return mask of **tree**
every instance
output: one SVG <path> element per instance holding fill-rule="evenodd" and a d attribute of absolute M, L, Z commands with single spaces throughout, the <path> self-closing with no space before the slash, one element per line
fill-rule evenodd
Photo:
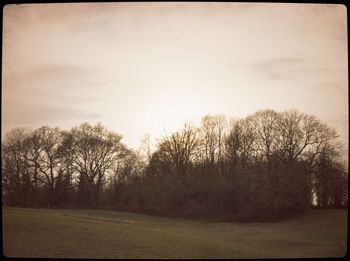
<path fill-rule="evenodd" d="M 226 124 L 226 118 L 222 115 L 207 115 L 202 118 L 201 123 L 200 131 L 201 137 L 201 142 L 204 159 L 204 164 L 208 166 L 212 172 L 216 163 L 219 171 L 221 171 L 219 163 L 221 163 L 223 155 L 225 141 L 224 143 L 225 136 Z"/>
<path fill-rule="evenodd" d="M 348 175 L 346 166 L 341 160 L 336 131 L 316 117 L 294 110 L 279 112 L 271 110 L 261 110 L 244 118 L 233 120 L 227 129 L 225 117 L 208 115 L 203 118 L 199 128 L 193 125 L 185 124 L 183 129 L 168 135 L 159 140 L 155 151 L 151 153 L 149 136 L 145 136 L 139 152 L 129 149 L 121 141 L 121 135 L 107 130 L 100 124 L 92 125 L 85 123 L 66 131 L 44 126 L 35 130 L 16 128 L 6 134 L 2 143 L 2 172 L 3 204 L 24 207 L 66 207 L 75 205 L 77 207 L 111 207 L 122 210 L 171 215 L 195 218 L 213 218 L 222 220 L 261 221 L 277 221 L 302 212 L 310 207 L 313 194 L 319 207 L 339 208 L 348 206 Z"/>
<path fill-rule="evenodd" d="M 118 203 L 117 202 L 119 189 L 125 184 L 129 182 L 133 176 L 138 174 L 137 172 L 139 171 L 138 167 L 139 158 L 137 154 L 131 150 L 124 148 L 123 151 L 122 156 L 119 160 L 114 162 L 112 169 L 112 173 L 111 175 L 113 187 L 114 195 L 114 204 Z"/>
<path fill-rule="evenodd" d="M 199 146 L 198 133 L 197 129 L 190 125 L 186 124 L 181 132 L 176 132 L 170 136 L 166 136 L 158 145 L 159 156 L 161 157 L 161 160 L 169 166 L 171 171 L 176 175 L 183 181 L 186 180 L 189 169 L 193 162 L 198 156 L 198 148 Z"/>
<path fill-rule="evenodd" d="M 76 180 L 75 182 L 76 176 L 76 171 L 74 163 L 75 157 L 74 137 L 71 132 L 67 131 L 61 131 L 61 142 L 57 150 L 58 156 L 60 160 L 60 164 L 59 175 L 56 181 L 57 185 L 56 192 L 58 199 L 58 204 L 70 205 L 74 204 L 75 196 L 75 190 Z"/>
<path fill-rule="evenodd" d="M 26 155 L 27 149 L 24 143 L 31 133 L 30 130 L 23 128 L 15 128 L 6 134 L 2 143 L 2 181 L 4 197 L 7 198 L 8 205 L 15 206 L 30 206 L 31 178 L 31 173 L 26 160 Z"/>
<path fill-rule="evenodd" d="M 143 159 L 145 163 L 145 164 L 149 164 L 149 163 L 151 159 L 152 154 L 151 149 L 151 138 L 150 134 L 146 133 L 141 140 L 141 143 L 139 147 L 139 152 Z"/>
<path fill-rule="evenodd" d="M 228 182 L 231 187 L 230 195 L 231 203 L 231 210 L 233 214 L 239 211 L 245 211 L 249 206 L 252 196 L 252 188 L 254 185 L 254 177 L 252 174 L 253 150 L 253 146 L 255 139 L 254 127 L 248 119 L 240 119 L 231 121 L 231 125 L 225 141 L 225 148 L 226 160 L 228 175 Z"/>
<path fill-rule="evenodd" d="M 281 153 L 283 153 L 285 159 L 291 164 L 297 160 L 306 160 L 308 163 L 308 171 L 312 171 L 315 166 L 314 164 L 317 157 L 320 153 L 323 145 L 329 141 L 337 138 L 336 131 L 328 126 L 316 117 L 312 115 L 307 115 L 296 110 L 289 110 L 281 113 L 278 124 L 280 127 L 279 141 Z"/>
<path fill-rule="evenodd" d="M 79 192 L 84 205 L 91 207 L 99 206 L 98 200 L 102 188 L 104 175 L 110 170 L 114 162 L 118 160 L 122 156 L 121 154 L 122 150 L 121 135 L 109 131 L 99 124 L 92 126 L 87 123 L 85 123 L 77 127 L 72 129 L 71 133 L 72 133 L 74 141 L 74 164 L 75 168 L 79 173 Z"/>
<path fill-rule="evenodd" d="M 297 156 L 302 155 L 303 160 L 307 161 L 308 171 L 311 174 L 314 170 L 317 158 L 321 152 L 323 147 L 327 144 L 327 142 L 331 141 L 338 137 L 335 129 L 328 126 L 316 117 L 312 115 L 306 115 L 302 122 L 303 140 L 301 148 L 297 154 Z"/>
<path fill-rule="evenodd" d="M 60 162 L 60 156 L 58 152 L 59 147 L 61 142 L 61 134 L 59 128 L 52 128 L 45 126 L 35 130 L 32 137 L 28 142 L 32 145 L 33 150 L 32 157 L 28 157 L 27 159 L 35 169 L 38 168 L 39 172 L 43 175 L 42 181 L 45 185 L 47 190 L 48 202 L 48 207 L 53 206 L 55 199 L 55 191 L 56 181 L 59 176 Z"/>
<path fill-rule="evenodd" d="M 320 155 L 316 162 L 315 179 L 315 191 L 317 198 L 317 205 L 321 207 L 341 207 L 347 205 L 346 198 L 348 197 L 343 195 L 347 195 L 347 174 L 343 165 L 340 160 L 340 148 L 338 144 L 327 142 L 322 148 Z"/>
<path fill-rule="evenodd" d="M 254 131 L 254 126 L 251 120 L 247 119 L 241 119 L 239 120 L 235 120 L 231 122 L 231 127 L 226 138 L 225 144 L 226 150 L 225 149 L 226 157 L 230 166 L 230 174 L 234 173 L 239 165 L 243 169 L 249 169 L 249 163 L 253 162 L 255 154 L 254 143 L 256 138 L 256 134 Z"/>

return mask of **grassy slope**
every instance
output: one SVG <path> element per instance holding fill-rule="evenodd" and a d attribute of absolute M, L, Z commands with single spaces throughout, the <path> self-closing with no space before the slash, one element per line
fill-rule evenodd
<path fill-rule="evenodd" d="M 118 212 L 94 210 L 43 210 L 33 209 L 3 208 L 3 247 L 5 255 L 11 257 L 60 257 L 83 258 L 263 258 L 286 257 L 321 257 L 344 256 L 346 252 L 347 228 L 347 210 L 315 210 L 308 212 L 305 216 L 281 223 L 270 224 L 266 223 L 208 223 L 179 219 L 158 217 Z"/>

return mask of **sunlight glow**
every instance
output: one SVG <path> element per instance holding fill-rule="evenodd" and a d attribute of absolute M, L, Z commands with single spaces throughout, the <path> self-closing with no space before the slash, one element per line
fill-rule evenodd
<path fill-rule="evenodd" d="M 348 117 L 346 9 L 340 5 L 256 4 L 228 3 L 131 3 L 101 4 L 75 4 L 7 5 L 4 10 L 2 112 L 2 134 L 15 126 L 39 127 L 44 124 L 66 128 L 70 128 L 85 121 L 93 123 L 100 122 L 108 128 L 120 133 L 129 146 L 136 148 L 144 133 L 150 133 L 153 139 L 181 128 L 187 121 L 200 122 L 200 118 L 207 114 L 223 114 L 229 117 L 243 117 L 260 109 L 269 108 L 281 111 L 294 108 L 304 112 L 316 115 L 338 129 L 343 141 L 348 145 Z"/>

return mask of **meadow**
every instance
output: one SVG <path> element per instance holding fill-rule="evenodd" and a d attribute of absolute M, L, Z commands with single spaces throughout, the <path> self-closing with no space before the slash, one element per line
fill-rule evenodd
<path fill-rule="evenodd" d="M 274 223 L 238 223 L 210 222 L 153 216 L 111 211 L 97 210 L 28 209 L 20 208 L 2 208 L 3 228 L 3 254 L 8 257 L 79 258 L 226 258 L 290 258 L 323 257 L 340 257 L 345 255 L 347 251 L 347 210 L 311 210 L 302 216 L 282 222 Z"/>

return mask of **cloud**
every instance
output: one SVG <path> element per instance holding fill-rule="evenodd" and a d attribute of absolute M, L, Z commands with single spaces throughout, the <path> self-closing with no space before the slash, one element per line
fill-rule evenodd
<path fill-rule="evenodd" d="M 341 89 L 343 72 L 345 68 L 340 65 L 342 64 L 334 65 L 318 65 L 316 61 L 294 57 L 281 57 L 277 58 L 264 60 L 251 64 L 251 70 L 252 72 L 269 80 L 291 80 L 295 83 L 297 81 L 304 86 L 308 87 L 317 88 L 333 87 Z M 308 84 L 311 80 L 312 83 Z"/>
<path fill-rule="evenodd" d="M 91 113 L 81 109 L 73 107 L 69 107 L 63 106 L 34 104 L 30 106 L 19 106 L 11 105 L 3 108 L 2 117 L 2 123 L 5 132 L 14 126 L 35 126 L 47 124 L 54 125 L 63 121 L 77 120 L 81 122 L 85 120 L 94 120 L 99 119 L 99 115 L 95 113 Z"/>
<path fill-rule="evenodd" d="M 38 122 L 52 120 L 50 125 L 66 126 L 82 122 L 89 117 L 99 116 L 110 128 L 121 129 L 131 137 L 138 131 L 150 131 L 146 128 L 162 128 L 159 119 L 151 113 L 144 118 L 147 123 L 153 117 L 153 125 L 135 126 L 146 107 L 151 111 L 160 112 L 169 107 L 169 103 L 156 103 L 157 99 L 164 101 L 170 100 L 189 101 L 188 110 L 183 110 L 176 118 L 172 117 L 171 122 L 180 122 L 188 115 L 212 110 L 243 115 L 265 106 L 277 108 L 293 107 L 328 118 L 333 115 L 339 115 L 346 106 L 347 68 L 346 51 L 346 10 L 339 11 L 326 8 L 317 13 L 311 13 L 315 5 L 273 4 L 205 3 L 116 3 L 111 4 L 81 3 L 77 4 L 55 4 L 13 5 L 4 9 L 4 47 L 2 97 L 5 123 Z M 331 89 L 336 85 L 344 88 L 343 93 Z M 345 39 L 342 43 L 335 39 L 336 36 Z M 174 98 L 169 90 L 173 90 L 178 98 Z"/>
<path fill-rule="evenodd" d="M 102 87 L 107 80 L 107 78 L 94 68 L 67 64 L 48 64 L 34 66 L 27 70 L 23 71 L 11 71 L 3 75 L 3 100 L 4 104 L 17 104 L 19 105 L 37 103 L 44 104 L 61 103 L 66 104 L 71 103 L 75 103 L 78 99 L 88 101 L 98 98 L 95 92 L 97 88 Z"/>
<path fill-rule="evenodd" d="M 71 64 L 42 64 L 40 65 L 34 65 L 26 70 L 18 71 L 12 68 L 7 68 L 9 73 L 5 74 L 5 80 L 10 81 L 20 82 L 28 84 L 34 84 L 51 82 L 59 80 L 73 81 L 78 80 L 84 79 L 86 83 L 92 74 L 96 73 L 96 69 L 88 66 L 75 65 Z"/>
<path fill-rule="evenodd" d="M 299 67 L 305 63 L 305 60 L 300 58 L 294 57 L 278 57 L 280 58 L 276 58 L 264 60 L 254 63 L 251 67 L 252 71 L 259 74 L 271 79 L 282 79 L 289 78 L 293 75 L 292 72 L 299 68 Z"/>
<path fill-rule="evenodd" d="M 318 82 L 320 83 L 316 83 L 308 85 L 307 87 L 313 88 L 318 91 L 331 90 L 331 91 L 344 92 L 346 89 L 346 85 L 344 85 L 344 86 L 338 83 L 332 82 Z"/>
<path fill-rule="evenodd" d="M 253 65 L 255 69 L 273 69 L 280 66 L 293 66 L 298 65 L 304 62 L 305 60 L 300 58 L 294 57 L 277 57 L 279 58 L 274 58 L 265 60 L 258 62 Z"/>
<path fill-rule="evenodd" d="M 38 74 L 42 74 L 46 76 L 47 77 L 55 76 L 66 77 L 74 77 L 85 76 L 92 72 L 92 68 L 85 66 L 76 65 L 68 64 L 49 64 L 45 65 L 40 65 L 31 67 L 31 68 L 23 73 L 24 74 L 34 75 Z"/>
<path fill-rule="evenodd" d="M 54 125 L 75 120 L 80 122 L 86 120 L 93 120 L 99 118 L 98 114 L 91 112 L 93 107 L 89 104 L 99 98 L 99 94 L 96 91 L 104 80 L 100 77 L 95 76 L 99 74 L 93 67 L 64 64 L 47 64 L 34 66 L 27 70 L 7 72 L 3 76 L 2 101 L 2 111 L 4 129 L 6 130 L 11 126 L 30 126 L 50 123 Z"/>

